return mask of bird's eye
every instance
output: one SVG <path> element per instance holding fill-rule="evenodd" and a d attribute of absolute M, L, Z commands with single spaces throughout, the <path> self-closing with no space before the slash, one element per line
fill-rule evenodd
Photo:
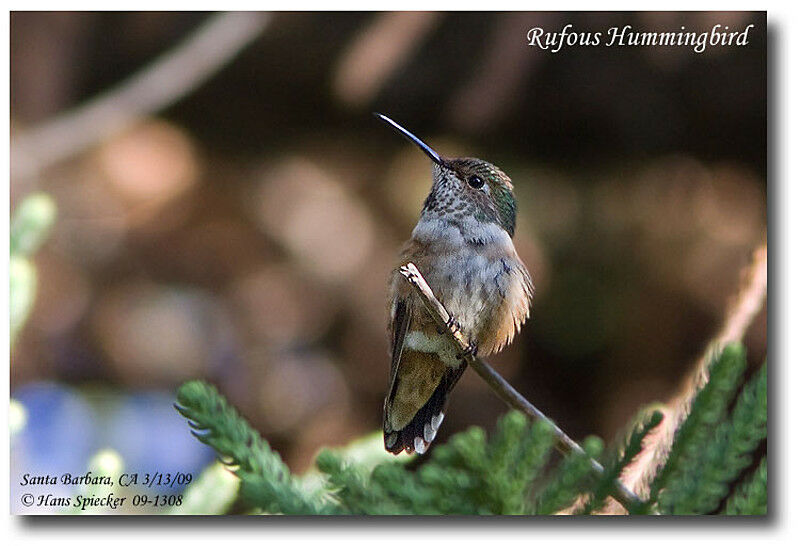
<path fill-rule="evenodd" d="M 471 175 L 468 180 L 468 184 L 472 187 L 476 189 L 480 189 L 484 184 L 483 180 L 480 176 L 476 175 Z"/>

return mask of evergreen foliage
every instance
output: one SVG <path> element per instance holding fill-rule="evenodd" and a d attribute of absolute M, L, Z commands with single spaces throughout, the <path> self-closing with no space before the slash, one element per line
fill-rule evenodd
<path fill-rule="evenodd" d="M 597 513 L 607 504 L 614 482 L 641 452 L 644 439 L 662 423 L 662 413 L 653 410 L 635 422 L 624 442 L 601 459 L 608 463 L 599 479 L 593 471 L 591 458 L 602 458 L 603 443 L 591 436 L 582 443 L 586 454 L 571 454 L 553 466 L 555 440 L 551 426 L 545 422 L 530 423 L 524 415 L 513 410 L 501 418 L 492 436 L 476 426 L 452 436 L 448 442 L 434 447 L 429 457 L 414 469 L 404 464 L 415 457 L 387 457 L 377 436 L 358 442 L 358 448 L 322 449 L 316 460 L 317 469 L 304 476 L 293 476 L 275 452 L 264 441 L 213 387 L 195 380 L 180 387 L 177 408 L 189 421 L 197 438 L 215 449 L 223 462 L 240 478 L 240 504 L 257 511 L 288 514 L 357 514 L 384 515 Z M 651 483 L 651 499 L 639 506 L 629 507 L 631 513 L 700 514 L 721 511 L 726 514 L 766 514 L 766 459 L 732 494 L 729 490 L 747 469 L 766 438 L 766 363 L 736 396 L 746 364 L 743 346 L 735 343 L 714 356 L 709 368 L 709 381 L 693 400 L 690 412 L 675 435 L 671 452 Z"/>
<path fill-rule="evenodd" d="M 642 450 L 645 437 L 663 421 L 663 414 L 658 411 L 654 411 L 647 421 L 637 424 L 633 429 L 624 445 L 624 450 L 605 467 L 605 473 L 593 490 L 590 499 L 586 504 L 582 512 L 585 515 L 590 514 L 602 508 L 612 491 L 614 482 L 621 474 L 625 467 L 632 463 Z M 633 507 L 632 512 L 641 513 L 646 513 L 646 506 Z"/>
<path fill-rule="evenodd" d="M 570 505 L 580 493 L 587 491 L 591 485 L 591 462 L 589 458 L 580 454 L 571 454 L 564 459 L 551 479 L 536 498 L 536 514 L 544 515 L 556 513 Z M 589 437 L 584 442 L 583 447 L 589 457 L 595 458 L 602 454 L 603 444 L 599 438 Z"/>
<path fill-rule="evenodd" d="M 728 501 L 723 513 L 729 515 L 766 515 L 767 511 L 767 460 L 764 456 L 754 474 L 738 488 L 736 492 Z"/>
<path fill-rule="evenodd" d="M 715 355 L 709 369 L 709 381 L 693 400 L 690 412 L 676 434 L 667 460 L 657 473 L 651 485 L 651 504 L 657 501 L 660 492 L 672 479 L 674 474 L 688 468 L 699 455 L 699 451 L 706 447 L 705 441 L 714 425 L 720 421 L 732 396 L 735 392 L 744 367 L 746 365 L 741 344 L 731 344 L 719 355 Z"/>
<path fill-rule="evenodd" d="M 245 502 L 254 508 L 273 513 L 296 514 L 323 513 L 322 504 L 303 490 L 277 454 L 271 450 L 268 444 L 211 385 L 198 381 L 193 381 L 183 385 L 179 390 L 176 409 L 190 421 L 193 435 L 216 450 L 221 462 L 229 466 L 241 480 L 240 495 Z"/>
<path fill-rule="evenodd" d="M 731 416 L 716 428 L 712 437 L 675 479 L 678 485 L 663 494 L 659 504 L 662 510 L 675 514 L 700 514 L 712 512 L 729 492 L 729 485 L 752 461 L 752 453 L 766 437 L 767 405 L 767 369 L 766 363 L 746 386 L 738 398 Z"/>
<path fill-rule="evenodd" d="M 168 508 L 167 515 L 211 515 L 226 512 L 233 503 L 238 493 L 239 481 L 223 464 L 216 462 L 203 471 L 184 492 L 181 504 Z"/>
<path fill-rule="evenodd" d="M 415 470 L 404 465 L 411 456 L 392 457 L 384 454 L 379 434 L 370 436 L 345 449 L 323 449 L 317 458 L 317 470 L 302 476 L 292 475 L 277 453 L 211 385 L 194 380 L 179 388 L 176 409 L 189 420 L 193 435 L 216 450 L 222 464 L 236 475 L 232 482 L 217 463 L 211 467 L 183 493 L 190 502 L 171 513 L 215 513 L 230 511 L 235 494 L 247 509 L 263 513 L 302 514 L 431 514 L 551 514 L 561 512 L 592 514 L 604 509 L 617 478 L 637 457 L 648 434 L 659 426 L 663 414 L 650 410 L 634 425 L 622 446 L 602 457 L 602 441 L 591 436 L 582 443 L 586 454 L 572 454 L 553 466 L 555 440 L 548 422 L 530 423 L 524 415 L 514 410 L 501 418 L 491 439 L 481 428 L 472 427 L 433 449 L 429 458 Z M 713 356 L 709 366 L 709 381 L 692 402 L 689 413 L 677 431 L 668 456 L 649 485 L 651 496 L 643 505 L 628 507 L 631 513 L 691 514 L 764 515 L 767 510 L 767 461 L 764 448 L 767 435 L 767 363 L 739 390 L 746 365 L 745 350 L 740 344 L 732 344 Z M 56 215 L 51 198 L 37 193 L 22 201 L 11 224 L 10 305 L 12 343 L 25 321 L 35 298 L 36 272 L 30 258 L 43 241 Z M 606 463 L 602 477 L 593 476 L 591 458 L 602 458 Z M 106 452 L 94 457 L 95 464 L 117 461 Z"/>

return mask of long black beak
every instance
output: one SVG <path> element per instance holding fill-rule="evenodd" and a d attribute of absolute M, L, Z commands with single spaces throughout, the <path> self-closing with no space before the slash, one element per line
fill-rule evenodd
<path fill-rule="evenodd" d="M 372 113 L 379 119 L 387 123 L 407 139 L 416 145 L 436 163 L 440 165 L 442 164 L 442 160 L 438 153 L 416 136 L 393 120 L 387 116 L 376 112 Z"/>

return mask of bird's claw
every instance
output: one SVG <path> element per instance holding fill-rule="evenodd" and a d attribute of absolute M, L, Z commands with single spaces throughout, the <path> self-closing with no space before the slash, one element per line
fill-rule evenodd
<path fill-rule="evenodd" d="M 455 316 L 449 316 L 451 317 L 447 320 L 446 325 L 451 331 L 460 331 L 461 327 L 457 320 L 456 320 Z"/>
<path fill-rule="evenodd" d="M 456 324 L 454 319 L 455 318 L 451 317 L 445 322 L 445 327 L 444 329 L 437 325 L 436 328 L 437 334 L 442 335 L 448 330 L 451 332 L 455 331 L 453 329 L 454 324 Z"/>
<path fill-rule="evenodd" d="M 470 341 L 466 349 L 458 354 L 458 359 L 460 360 L 470 356 L 474 358 L 477 356 L 478 348 L 476 342 Z"/>

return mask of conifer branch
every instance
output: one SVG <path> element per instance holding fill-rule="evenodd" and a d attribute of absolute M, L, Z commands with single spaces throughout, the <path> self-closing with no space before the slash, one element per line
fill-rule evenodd
<path fill-rule="evenodd" d="M 223 464 L 227 466 L 241 479 L 240 494 L 250 506 L 272 513 L 292 515 L 323 514 L 332 512 L 322 501 L 305 491 L 290 472 L 277 453 L 272 450 L 269 445 L 212 386 L 199 381 L 192 381 L 180 386 L 175 407 L 179 413 L 189 420 L 193 435 L 200 441 L 214 448 Z"/>
<path fill-rule="evenodd" d="M 505 379 L 483 360 L 472 356 L 469 352 L 469 343 L 457 323 L 438 299 L 416 266 L 411 262 L 399 268 L 400 272 L 414 288 L 424 305 L 439 328 L 449 332 L 451 341 L 460 352 L 466 354 L 465 360 L 492 389 L 509 406 L 522 412 L 533 421 L 544 421 L 551 426 L 556 437 L 556 447 L 563 455 L 576 455 L 583 458 L 588 457 L 582 447 L 565 433 L 558 426 L 508 383 Z M 615 479 L 611 495 L 630 512 L 642 504 L 642 500 Z M 590 458 L 591 471 L 600 479 L 605 475 L 605 469 L 595 459 Z"/>
<path fill-rule="evenodd" d="M 766 366 L 747 383 L 729 416 L 727 410 L 738 387 L 746 360 L 741 345 L 735 343 L 715 354 L 709 367 L 709 380 L 697 396 L 676 436 L 669 457 L 648 488 L 652 493 L 646 504 L 619 484 L 620 471 L 636 462 L 643 443 L 660 425 L 661 413 L 648 411 L 649 418 L 637 418 L 623 446 L 607 455 L 608 464 L 605 469 L 596 461 L 604 450 L 600 439 L 589 437 L 580 448 L 481 359 L 466 357 L 503 400 L 516 409 L 502 416 L 492 439 L 480 427 L 471 427 L 434 448 L 429 459 L 413 470 L 395 460 L 369 463 L 340 451 L 324 450 L 317 459 L 317 469 L 302 477 L 293 475 L 268 444 L 211 385 L 191 380 L 179 389 L 177 410 L 188 419 L 197 439 L 213 447 L 224 464 L 239 477 L 239 496 L 244 506 L 271 513 L 294 514 L 413 514 L 529 514 L 580 513 L 615 510 L 621 505 L 631 514 L 653 513 L 656 505 L 661 513 L 715 513 L 726 500 L 723 513 L 757 514 L 766 512 L 766 466 L 765 462 L 729 497 L 729 490 L 766 436 Z M 439 302 L 412 263 L 400 269 L 413 285 L 440 327 L 451 332 L 453 343 L 466 354 L 466 338 Z M 538 480 L 555 446 L 566 455 L 558 468 L 543 480 Z M 190 511 L 225 510 L 195 503 Z M 365 440 L 383 455 L 381 443 L 371 438 Z M 611 495 L 620 505 L 605 501 Z M 537 494 L 530 496 L 535 484 Z"/>
<path fill-rule="evenodd" d="M 716 427 L 725 419 L 727 408 L 737 391 L 746 363 L 744 348 L 741 344 L 737 343 L 728 346 L 711 361 L 709 381 L 694 399 L 689 413 L 675 434 L 668 457 L 663 465 L 659 467 L 650 485 L 650 504 L 660 501 L 661 488 L 671 489 L 680 482 L 680 477 L 683 473 L 691 471 L 702 451 L 708 449 L 708 441 Z"/>
<path fill-rule="evenodd" d="M 758 467 L 747 481 L 740 485 L 735 494 L 727 501 L 723 514 L 728 515 L 767 515 L 768 495 L 767 487 L 768 483 L 767 462 L 767 457 L 764 455 Z"/>
<path fill-rule="evenodd" d="M 613 487 L 615 481 L 622 472 L 641 452 L 643 448 L 643 441 L 653 429 L 660 425 L 663 419 L 663 414 L 658 411 L 654 411 L 648 420 L 640 423 L 634 427 L 627 440 L 623 449 L 606 468 L 605 476 L 600 480 L 592 493 L 591 497 L 582 510 L 582 515 L 588 515 L 602 508 Z M 640 513 L 646 513 L 646 507 L 642 505 Z"/>
<path fill-rule="evenodd" d="M 669 455 L 676 432 L 687 417 L 693 401 L 709 380 L 709 368 L 721 348 L 737 341 L 741 341 L 745 333 L 762 308 L 767 296 L 768 270 L 768 249 L 766 241 L 754 251 L 751 263 L 742 273 L 742 284 L 727 313 L 723 324 L 718 332 L 706 347 L 701 358 L 695 365 L 688 379 L 687 386 L 662 408 L 665 414 L 664 422 L 655 433 L 646 439 L 644 451 L 638 459 L 623 472 L 622 481 L 641 495 L 649 495 L 649 485 L 658 469 L 663 465 Z"/>
<path fill-rule="evenodd" d="M 570 505 L 580 493 L 586 491 L 588 478 L 592 475 L 594 457 L 600 456 L 603 450 L 603 443 L 598 437 L 588 437 L 584 442 L 584 448 L 581 448 L 581 452 L 574 452 L 567 454 L 565 458 L 560 464 L 556 473 L 543 489 L 537 496 L 535 503 L 535 514 L 540 515 L 553 514 Z"/>
<path fill-rule="evenodd" d="M 664 511 L 673 514 L 710 514 L 729 493 L 729 486 L 752 461 L 752 454 L 767 435 L 767 367 L 766 363 L 744 388 L 738 398 L 730 417 L 717 426 L 709 440 L 697 442 L 703 446 L 692 459 L 659 502 Z"/>

